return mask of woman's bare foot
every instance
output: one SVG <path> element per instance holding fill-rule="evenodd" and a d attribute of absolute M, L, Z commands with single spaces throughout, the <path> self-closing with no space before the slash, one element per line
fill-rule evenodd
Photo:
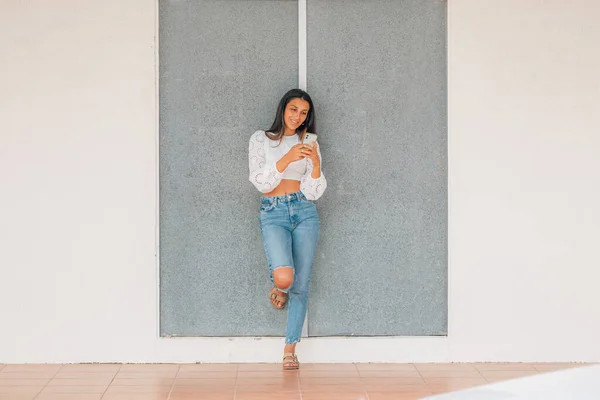
<path fill-rule="evenodd" d="M 299 363 L 296 355 L 291 353 L 284 353 L 283 362 L 283 369 L 286 370 L 298 370 L 299 368 Z"/>
<path fill-rule="evenodd" d="M 295 348 L 296 344 L 295 343 L 291 345 L 286 344 L 284 348 L 283 367 L 284 370 L 295 370 L 299 369 L 299 363 L 297 357 L 295 353 Z"/>
<path fill-rule="evenodd" d="M 284 308 L 285 304 L 287 300 L 287 294 L 281 291 L 274 287 L 270 290 L 269 297 L 271 302 L 275 308 L 280 309 Z"/>

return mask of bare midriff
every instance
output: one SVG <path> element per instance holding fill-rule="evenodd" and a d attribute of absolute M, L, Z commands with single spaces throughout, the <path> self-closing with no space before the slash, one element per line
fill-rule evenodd
<path fill-rule="evenodd" d="M 294 193 L 300 191 L 301 182 L 297 180 L 282 179 L 277 187 L 272 191 L 263 195 L 266 196 L 282 196 L 288 194 Z"/>

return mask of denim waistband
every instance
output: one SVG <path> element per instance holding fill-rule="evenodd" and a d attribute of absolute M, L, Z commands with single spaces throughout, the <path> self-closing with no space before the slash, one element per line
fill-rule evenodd
<path fill-rule="evenodd" d="M 288 194 L 280 196 L 263 196 L 263 201 L 273 202 L 277 203 L 288 202 L 304 200 L 306 200 L 306 198 L 304 194 L 300 191 L 297 192 Z"/>

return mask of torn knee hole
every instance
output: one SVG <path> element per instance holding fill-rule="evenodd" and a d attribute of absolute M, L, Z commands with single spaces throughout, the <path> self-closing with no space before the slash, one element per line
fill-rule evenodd
<path fill-rule="evenodd" d="M 273 277 L 275 285 L 278 289 L 285 290 L 291 287 L 293 281 L 294 275 L 293 268 L 288 266 L 282 266 L 275 269 L 273 273 Z"/>

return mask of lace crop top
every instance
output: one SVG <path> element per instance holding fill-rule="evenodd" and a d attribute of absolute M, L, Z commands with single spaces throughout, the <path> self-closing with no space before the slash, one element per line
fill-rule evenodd
<path fill-rule="evenodd" d="M 305 159 L 290 163 L 284 171 L 280 172 L 277 169 L 276 164 L 294 145 L 299 143 L 299 139 L 298 135 L 288 136 L 284 136 L 280 142 L 269 139 L 263 130 L 258 130 L 251 136 L 249 146 L 249 179 L 258 190 L 263 193 L 268 193 L 277 187 L 282 179 L 286 179 L 297 180 L 301 182 L 300 189 L 308 200 L 316 200 L 321 197 L 327 185 L 325 177 L 322 171 L 320 177 L 317 179 L 312 178 L 313 165 L 311 159 Z M 320 150 L 318 148 L 318 154 L 322 161 Z"/>

